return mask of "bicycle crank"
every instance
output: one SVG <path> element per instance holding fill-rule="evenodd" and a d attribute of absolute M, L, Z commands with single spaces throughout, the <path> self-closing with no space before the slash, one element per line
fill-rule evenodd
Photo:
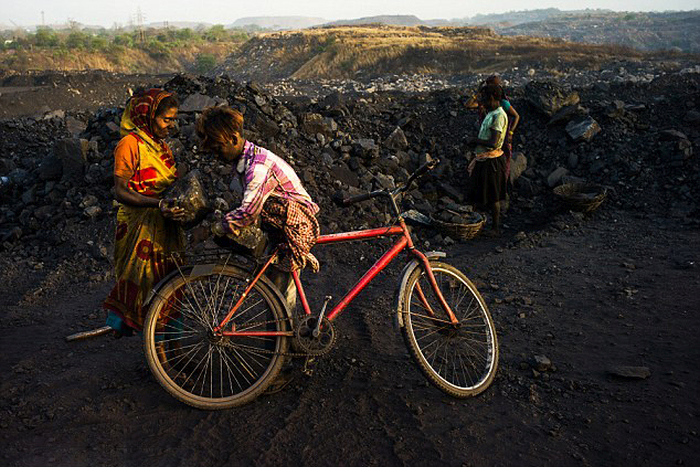
<path fill-rule="evenodd" d="M 327 318 L 322 317 L 320 323 L 318 318 L 313 316 L 306 316 L 300 320 L 296 328 L 295 333 L 296 342 L 300 350 L 312 356 L 322 355 L 328 352 L 333 346 L 336 340 L 336 336 L 334 328 L 331 322 Z"/>

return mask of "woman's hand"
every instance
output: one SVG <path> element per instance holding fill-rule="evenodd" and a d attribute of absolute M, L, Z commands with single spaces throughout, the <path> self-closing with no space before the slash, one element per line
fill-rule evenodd
<path fill-rule="evenodd" d="M 476 95 L 472 95 L 466 99 L 465 104 L 466 108 L 471 109 L 475 109 L 479 107 L 478 99 Z"/>
<path fill-rule="evenodd" d="M 185 216 L 185 210 L 177 206 L 175 200 L 169 199 L 160 199 L 158 206 L 162 215 L 167 218 L 169 218 L 177 221 L 183 219 Z"/>

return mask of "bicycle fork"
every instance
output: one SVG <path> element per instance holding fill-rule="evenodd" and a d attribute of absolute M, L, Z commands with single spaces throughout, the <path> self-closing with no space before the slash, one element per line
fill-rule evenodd
<path fill-rule="evenodd" d="M 425 255 L 413 249 L 413 253 L 417 255 L 421 262 L 429 282 L 441 306 L 448 317 L 450 324 L 457 326 L 459 322 L 454 313 L 449 306 L 444 297 L 437 283 L 428 259 Z M 421 303 L 426 309 L 431 318 L 437 319 L 435 312 L 430 305 L 418 281 L 417 280 L 416 287 L 418 296 Z"/>

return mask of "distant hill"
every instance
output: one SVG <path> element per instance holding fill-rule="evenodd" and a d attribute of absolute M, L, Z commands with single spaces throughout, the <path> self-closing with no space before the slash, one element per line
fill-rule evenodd
<path fill-rule="evenodd" d="M 542 21 L 524 23 L 509 27 L 495 27 L 496 31 L 505 35 L 523 35 L 540 37 L 559 38 L 577 42 L 595 44 L 617 44 L 648 51 L 665 50 L 674 50 L 689 53 L 700 53 L 700 10 L 682 12 L 644 13 L 595 11 L 586 13 L 561 12 Z"/>
<path fill-rule="evenodd" d="M 281 30 L 302 29 L 326 23 L 326 19 L 316 17 L 294 16 L 267 16 L 263 17 L 246 17 L 237 19 L 230 27 L 242 27 L 257 26 L 264 29 Z"/>
<path fill-rule="evenodd" d="M 563 12 L 556 8 L 548 8 L 546 9 L 541 9 L 518 11 L 513 11 L 497 14 L 478 14 L 472 17 L 469 17 L 458 20 L 453 20 L 454 23 L 458 23 L 462 25 L 492 25 L 503 24 L 514 25 L 538 21 L 543 21 L 562 14 Z"/>
<path fill-rule="evenodd" d="M 348 20 L 341 20 L 327 23 L 323 26 L 346 26 L 372 24 L 380 24 L 400 26 L 412 26 L 429 25 L 414 15 L 381 15 L 379 16 L 374 16 Z"/>
<path fill-rule="evenodd" d="M 198 22 L 176 21 L 165 21 L 163 22 L 155 22 L 149 23 L 144 27 L 147 27 L 159 29 L 168 27 L 177 29 L 181 29 L 190 28 L 188 29 L 207 28 L 213 26 L 213 24 L 204 22 Z"/>
<path fill-rule="evenodd" d="M 448 75 L 501 72 L 515 67 L 557 70 L 567 70 L 571 68 L 595 69 L 604 63 L 624 58 L 642 60 L 645 56 L 640 52 L 615 46 L 588 45 L 553 39 L 502 36 L 495 33 L 491 27 L 402 27 L 375 24 L 370 26 L 331 26 L 295 31 L 275 32 L 256 34 L 209 74 L 215 76 L 225 74 L 237 80 L 268 82 L 284 78 L 307 79 L 361 79 L 393 74 L 427 74 Z"/>

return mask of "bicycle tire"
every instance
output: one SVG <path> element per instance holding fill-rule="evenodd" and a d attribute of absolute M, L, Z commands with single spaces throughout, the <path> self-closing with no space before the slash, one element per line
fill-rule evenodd
<path fill-rule="evenodd" d="M 422 267 L 417 267 L 411 272 L 400 300 L 402 304 L 403 337 L 411 355 L 425 376 L 433 385 L 453 397 L 462 398 L 476 396 L 488 388 L 495 376 L 498 364 L 498 345 L 495 327 L 485 302 L 472 282 L 460 271 L 451 265 L 431 260 L 430 266 L 443 296 L 460 322 L 458 329 L 445 321 L 444 313 Z M 429 315 L 422 303 L 416 288 L 418 283 L 437 320 Z"/>
<path fill-rule="evenodd" d="M 215 323 L 219 323 L 244 291 L 250 276 L 247 272 L 234 266 L 212 265 L 206 272 L 195 274 L 192 267 L 180 271 L 159 289 L 151 303 L 144 325 L 144 350 L 149 368 L 160 385 L 170 394 L 180 401 L 199 409 L 214 410 L 226 409 L 248 403 L 261 394 L 280 372 L 288 342 L 286 336 L 248 337 L 216 337 L 212 332 Z M 238 330 L 265 331 L 287 331 L 288 323 L 284 307 L 270 285 L 261 278 L 255 285 L 227 328 L 234 324 Z"/>

